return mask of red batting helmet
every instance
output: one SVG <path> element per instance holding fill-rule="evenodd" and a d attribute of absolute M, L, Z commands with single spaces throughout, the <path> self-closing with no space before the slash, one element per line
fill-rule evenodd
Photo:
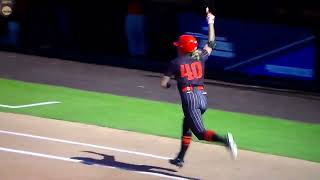
<path fill-rule="evenodd" d="M 184 53 L 190 53 L 196 50 L 198 45 L 197 41 L 195 37 L 191 35 L 181 35 L 178 40 L 178 42 L 174 42 L 173 44 L 178 48 L 179 48 L 180 51 Z"/>

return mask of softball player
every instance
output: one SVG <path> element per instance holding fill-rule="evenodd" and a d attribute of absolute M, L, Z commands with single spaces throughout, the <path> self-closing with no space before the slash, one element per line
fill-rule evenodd
<path fill-rule="evenodd" d="M 205 129 L 202 118 L 202 114 L 206 111 L 207 105 L 207 100 L 206 93 L 204 90 L 204 73 L 205 63 L 212 51 L 215 45 L 215 39 L 214 22 L 215 16 L 207 11 L 207 20 L 209 29 L 208 42 L 202 50 L 197 49 L 198 42 L 192 35 L 181 35 L 178 40 L 178 41 L 173 44 L 177 47 L 178 52 L 178 56 L 176 59 L 172 60 L 160 83 L 162 87 L 167 88 L 171 87 L 169 82 L 172 75 L 177 81 L 177 85 L 180 95 L 184 116 L 182 129 L 181 146 L 180 151 L 175 159 L 168 160 L 170 163 L 179 167 L 183 166 L 185 154 L 191 142 L 192 137 L 192 133 L 200 140 L 210 141 L 211 142 L 215 141 L 224 144 L 230 151 L 233 158 L 236 159 L 237 155 L 237 147 L 235 142 L 231 133 L 227 133 L 226 136 L 221 136 L 214 132 L 215 131 Z"/>

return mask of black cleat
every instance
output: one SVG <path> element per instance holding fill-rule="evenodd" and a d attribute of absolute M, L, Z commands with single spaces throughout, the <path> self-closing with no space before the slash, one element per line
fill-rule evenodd
<path fill-rule="evenodd" d="M 179 167 L 179 168 L 183 167 L 184 161 L 183 160 L 179 158 L 174 158 L 176 159 L 170 159 L 169 162 L 171 164 Z"/>

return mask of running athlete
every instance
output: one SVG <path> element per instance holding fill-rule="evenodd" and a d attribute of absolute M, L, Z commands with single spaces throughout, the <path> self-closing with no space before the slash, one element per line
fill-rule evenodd
<path fill-rule="evenodd" d="M 178 40 L 178 41 L 173 44 L 177 47 L 178 52 L 178 56 L 176 59 L 172 60 L 160 83 L 163 88 L 170 88 L 170 79 L 173 75 L 177 81 L 177 85 L 181 100 L 184 116 L 182 128 L 181 147 L 177 157 L 169 160 L 170 163 L 179 167 L 182 167 L 184 163 L 184 157 L 192 139 L 192 132 L 199 140 L 203 140 L 211 142 L 218 142 L 226 146 L 235 160 L 237 156 L 237 147 L 235 142 L 231 133 L 227 133 L 226 136 L 221 136 L 214 132 L 215 131 L 205 129 L 202 118 L 202 114 L 206 111 L 207 105 L 207 100 L 206 93 L 204 90 L 204 77 L 205 63 L 215 46 L 215 39 L 214 22 L 215 16 L 207 10 L 207 20 L 209 29 L 208 38 L 208 42 L 202 50 L 197 49 L 198 44 L 196 38 L 190 35 L 181 35 Z"/>

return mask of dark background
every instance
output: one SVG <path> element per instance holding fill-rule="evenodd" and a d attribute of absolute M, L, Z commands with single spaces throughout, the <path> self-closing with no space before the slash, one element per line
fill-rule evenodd
<path fill-rule="evenodd" d="M 175 56 L 176 51 L 170 44 L 179 37 L 178 24 L 178 14 L 182 12 L 193 12 L 205 16 L 204 9 L 205 5 L 204 1 L 196 0 L 140 0 L 146 20 L 145 25 L 145 31 L 148 47 L 146 56 L 140 57 L 131 57 L 128 52 L 125 28 L 125 18 L 128 13 L 128 1 L 90 1 L 62 0 L 16 0 L 13 9 L 13 14 L 8 17 L 0 17 L 0 37 L 7 34 L 7 23 L 11 21 L 19 22 L 20 28 L 18 39 L 19 45 L 0 44 L 0 48 L 3 50 L 54 57 L 99 64 L 104 64 L 149 70 L 161 72 L 169 60 Z M 274 0 L 263 1 L 255 0 L 232 1 L 228 0 L 211 0 L 208 5 L 217 17 L 255 22 L 308 27 L 313 31 L 316 37 L 317 48 L 319 53 L 320 19 L 320 9 L 316 1 L 306 0 L 302 1 Z M 311 82 L 303 82 L 289 81 L 285 79 L 272 79 L 265 77 L 254 78 L 239 74 L 211 73 L 207 78 L 246 84 L 251 85 L 258 85 L 302 90 L 307 91 L 319 91 L 320 65 L 318 56 L 317 63 L 316 80 Z"/>

